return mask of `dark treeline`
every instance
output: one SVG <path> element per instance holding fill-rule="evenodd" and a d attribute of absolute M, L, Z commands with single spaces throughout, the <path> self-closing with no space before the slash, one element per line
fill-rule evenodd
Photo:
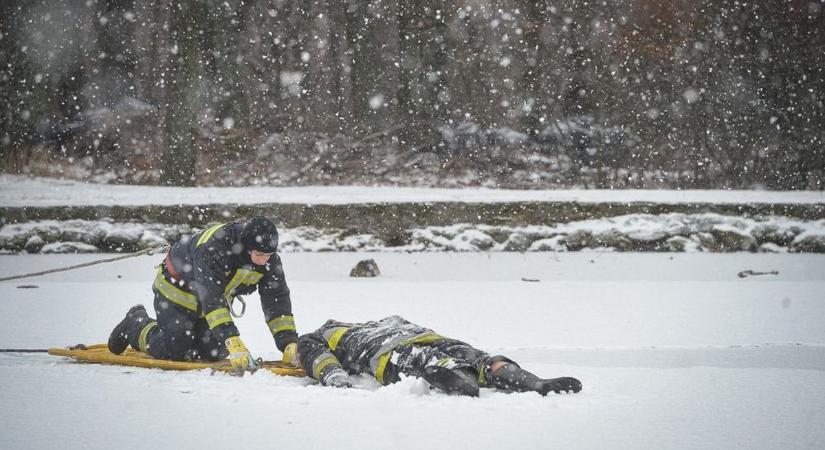
<path fill-rule="evenodd" d="M 6 171 L 54 158 L 91 158 L 114 169 L 146 170 L 146 177 L 125 177 L 130 182 L 200 183 L 201 164 L 217 171 L 261 156 L 261 147 L 283 148 L 336 160 L 360 146 L 382 146 L 402 161 L 417 153 L 436 155 L 435 176 L 449 168 L 449 160 L 515 165 L 510 156 L 490 157 L 503 152 L 545 155 L 567 170 L 550 185 L 581 185 L 577 178 L 596 173 L 595 186 L 825 189 L 825 5 L 822 0 L 608 0 L 604 1 L 436 0 L 314 0 L 5 0 L 0 3 L 0 146 Z M 510 169 L 497 171 L 504 186 L 522 185 L 506 181 L 527 172 Z M 388 163 L 361 159 L 366 173 Z"/>

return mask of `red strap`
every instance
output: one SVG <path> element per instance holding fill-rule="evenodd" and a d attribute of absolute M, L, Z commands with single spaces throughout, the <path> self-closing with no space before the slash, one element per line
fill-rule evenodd
<path fill-rule="evenodd" d="M 170 255 L 168 252 L 164 260 L 164 265 L 168 273 L 174 278 L 180 281 L 183 280 L 175 270 L 171 262 Z"/>

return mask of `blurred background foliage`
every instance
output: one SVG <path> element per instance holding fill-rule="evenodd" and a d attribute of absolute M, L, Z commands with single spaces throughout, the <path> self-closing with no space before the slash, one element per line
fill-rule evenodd
<path fill-rule="evenodd" d="M 296 2 L 279 0 L 7 0 L 0 3 L 0 163 L 5 172 L 65 176 L 107 182 L 190 185 L 379 183 L 454 186 L 527 187 L 824 189 L 825 183 L 825 4 L 822 0 L 646 0 L 562 1 L 480 0 L 323 0 Z"/>

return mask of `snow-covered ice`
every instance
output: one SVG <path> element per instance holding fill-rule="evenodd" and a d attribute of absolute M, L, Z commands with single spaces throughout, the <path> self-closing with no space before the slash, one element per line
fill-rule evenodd
<path fill-rule="evenodd" d="M 427 389 L 423 381 L 411 379 L 380 389 L 370 378 L 358 378 L 356 390 L 321 388 L 310 381 L 261 373 L 241 378 L 198 372 L 178 373 L 132 368 L 77 364 L 61 358 L 35 354 L 0 354 L 0 412 L 4 427 L 0 442 L 2 448 L 283 448 L 360 448 L 377 445 L 403 449 L 442 448 L 677 448 L 823 448 L 825 441 L 825 263 L 822 255 L 760 254 L 648 254 L 586 252 L 578 253 L 469 253 L 285 253 L 283 258 L 299 331 L 310 331 L 329 318 L 357 321 L 398 314 L 439 332 L 509 356 L 542 376 L 578 376 L 585 388 L 577 395 L 505 394 L 486 390 L 479 399 L 449 397 Z M 133 303 L 151 304 L 150 284 L 157 257 L 140 258 L 27 280 L 0 283 L 0 313 L 6 320 L 0 330 L 0 348 L 39 348 L 105 341 L 111 328 Z M 0 255 L 0 276 L 89 261 L 101 255 Z M 243 337 L 252 351 L 270 360 L 279 357 L 253 298 L 246 316 L 237 321 Z M 383 275 L 373 279 L 348 278 L 350 268 L 363 257 L 375 258 Z M 737 273 L 746 269 L 780 274 L 738 278 Z"/>

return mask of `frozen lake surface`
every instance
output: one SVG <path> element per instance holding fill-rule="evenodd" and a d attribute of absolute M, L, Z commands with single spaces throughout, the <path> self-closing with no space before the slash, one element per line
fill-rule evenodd
<path fill-rule="evenodd" d="M 410 379 L 382 389 L 365 376 L 355 381 L 359 389 L 335 390 L 317 386 L 313 381 L 259 373 L 241 379 L 202 371 L 179 373 L 123 367 L 84 365 L 41 354 L 0 354 L 0 414 L 4 425 L 0 448 L 49 448 L 60 442 L 60 448 L 351 448 L 380 445 L 403 449 L 444 448 L 685 448 L 821 448 L 825 447 L 825 284 L 825 256 L 784 254 L 653 254 L 584 252 L 580 253 L 416 253 L 283 253 L 299 333 L 313 330 L 328 318 L 359 322 L 396 314 L 494 353 L 506 354 L 524 367 L 546 377 L 568 375 L 581 379 L 585 388 L 577 395 L 506 394 L 487 390 L 478 398 L 457 398 L 430 391 L 422 381 Z M 5 320 L 0 332 L 1 348 L 38 348 L 105 342 L 112 327 L 134 303 L 151 304 L 150 286 L 157 257 L 141 258 L 37 278 L 0 283 L 0 311 Z M 0 277 L 102 258 L 97 255 L 0 255 Z M 248 314 L 237 322 L 247 346 L 260 357 L 278 358 L 255 297 L 249 296 Z M 352 265 L 366 257 L 375 258 L 384 275 L 375 279 L 348 278 Z M 743 270 L 778 271 L 778 275 L 738 278 L 736 273 Z"/>

